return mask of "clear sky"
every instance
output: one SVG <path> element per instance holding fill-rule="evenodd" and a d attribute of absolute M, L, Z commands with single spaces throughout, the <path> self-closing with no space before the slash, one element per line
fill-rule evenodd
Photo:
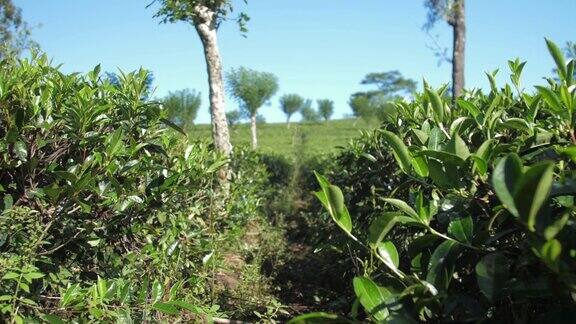
<path fill-rule="evenodd" d="M 285 93 L 297 93 L 310 99 L 329 98 L 336 102 L 335 118 L 351 113 L 347 104 L 350 94 L 364 89 L 359 83 L 366 73 L 398 70 L 406 76 L 420 81 L 423 77 L 436 86 L 450 81 L 450 66 L 444 62 L 440 67 L 428 46 L 432 41 L 421 28 L 427 17 L 422 0 L 249 0 L 245 9 L 251 18 L 247 38 L 242 37 L 233 21 L 224 23 L 219 32 L 224 69 L 243 66 L 276 74 L 280 82 L 280 90 L 269 106 L 262 107 L 261 111 L 268 121 L 283 121 L 284 117 L 278 107 L 278 97 Z M 15 0 L 29 24 L 42 24 L 33 34 L 34 38 L 56 63 L 63 63 L 64 71 L 86 71 L 101 63 L 104 70 L 133 70 L 142 67 L 152 70 L 155 76 L 156 96 L 163 96 L 174 89 L 191 88 L 203 92 L 203 105 L 197 122 L 209 122 L 207 109 L 208 95 L 205 66 L 200 42 L 193 28 L 185 23 L 161 24 L 153 16 L 155 10 L 144 8 L 152 0 Z M 576 41 L 576 0 L 466 0 L 467 31 L 466 87 L 488 87 L 484 72 L 500 68 L 500 83 L 508 80 L 507 60 L 517 57 L 527 61 L 522 82 L 528 87 L 542 83 L 542 77 L 550 75 L 553 63 L 547 52 L 543 38 L 548 37 L 564 47 L 565 41 Z M 431 33 L 439 35 L 441 45 L 451 47 L 451 30 L 441 21 Z M 226 107 L 231 110 L 238 106 L 230 98 Z"/>

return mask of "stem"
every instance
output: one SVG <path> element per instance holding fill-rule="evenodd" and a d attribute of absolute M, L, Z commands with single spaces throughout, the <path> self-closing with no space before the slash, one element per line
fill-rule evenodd
<path fill-rule="evenodd" d="M 438 232 L 431 227 L 428 226 L 428 229 L 430 232 L 432 234 L 450 241 L 452 241 L 458 244 L 471 249 L 479 251 L 485 251 L 485 250 L 471 245 L 466 243 L 461 242 L 445 235 L 439 232 Z"/>

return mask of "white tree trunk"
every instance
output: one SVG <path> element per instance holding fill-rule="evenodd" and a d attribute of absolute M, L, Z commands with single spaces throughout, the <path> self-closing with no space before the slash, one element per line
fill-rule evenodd
<path fill-rule="evenodd" d="M 221 57 L 219 51 L 217 39 L 217 30 L 216 13 L 206 6 L 199 5 L 194 8 L 197 16 L 195 20 L 195 27 L 202 42 L 204 50 L 207 67 L 210 97 L 210 106 L 212 130 L 214 144 L 217 149 L 229 157 L 232 151 L 225 109 L 225 98 L 222 69 Z"/>
<path fill-rule="evenodd" d="M 257 149 L 258 142 L 257 137 L 257 130 L 256 115 L 252 115 L 254 116 L 251 116 L 251 127 L 252 145 L 252 149 Z"/>
<path fill-rule="evenodd" d="M 452 21 L 453 33 L 453 48 L 452 71 L 453 102 L 455 102 L 457 97 L 461 96 L 465 85 L 465 52 L 466 34 L 465 11 L 465 0 L 460 0 L 457 4 L 455 9 L 453 23 Z"/>

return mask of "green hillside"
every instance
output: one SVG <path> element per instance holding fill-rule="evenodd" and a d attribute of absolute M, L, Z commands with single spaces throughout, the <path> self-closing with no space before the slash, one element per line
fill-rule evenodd
<path fill-rule="evenodd" d="M 283 123 L 274 123 L 258 124 L 258 130 L 259 150 L 263 152 L 291 156 L 298 151 L 307 155 L 322 155 L 336 151 L 337 147 L 346 145 L 349 140 L 360 135 L 360 131 L 376 127 L 376 122 L 368 123 L 362 120 L 350 119 L 343 119 L 341 120 L 334 120 L 315 124 L 311 123 L 291 123 L 289 128 Z M 250 124 L 241 124 L 231 127 L 231 138 L 233 145 L 250 145 Z M 210 125 L 195 125 L 188 132 L 190 137 L 195 138 L 210 138 L 211 130 Z"/>

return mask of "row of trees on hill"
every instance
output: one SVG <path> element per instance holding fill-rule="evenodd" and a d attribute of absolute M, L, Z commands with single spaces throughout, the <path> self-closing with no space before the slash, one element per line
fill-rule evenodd
<path fill-rule="evenodd" d="M 173 0 L 157 0 L 152 2 L 160 5 L 155 15 L 161 19 L 163 23 L 182 21 L 193 24 L 203 45 L 208 74 L 208 80 L 210 92 L 210 108 L 213 132 L 213 138 L 215 147 L 226 155 L 230 155 L 232 149 L 226 117 L 225 105 L 224 86 L 222 74 L 222 62 L 218 46 L 217 29 L 233 12 L 234 7 L 232 0 L 191 0 L 187 1 Z M 461 92 L 464 86 L 465 17 L 464 0 L 425 0 L 425 4 L 429 10 L 428 22 L 425 27 L 430 28 L 440 19 L 444 20 L 452 26 L 454 31 L 454 39 L 452 63 L 453 67 L 453 97 L 456 98 Z M 242 11 L 236 18 L 241 32 L 246 32 L 246 23 L 250 18 Z M 230 173 L 224 170 L 221 177 L 223 182 L 227 182 Z M 236 99 L 243 104 L 246 104 L 241 90 Z M 258 102 L 250 102 L 251 105 Z"/>
<path fill-rule="evenodd" d="M 303 121 L 308 122 L 317 122 L 323 119 L 327 122 L 330 119 L 334 112 L 334 104 L 332 100 L 326 99 L 321 99 L 317 100 L 317 111 L 312 107 L 313 101 L 309 99 L 305 99 L 297 94 L 285 94 L 280 99 L 280 107 L 282 111 L 286 116 L 287 127 L 290 127 L 290 120 L 293 115 L 299 111 L 302 116 Z"/>
<path fill-rule="evenodd" d="M 226 75 L 226 87 L 228 92 L 237 102 L 240 108 L 226 113 L 226 117 L 229 125 L 233 125 L 245 118 L 249 119 L 251 127 L 252 147 L 258 148 L 257 126 L 264 118 L 258 114 L 261 107 L 270 102 L 271 98 L 276 94 L 279 88 L 278 78 L 272 73 L 257 71 L 243 67 L 230 70 Z M 185 89 L 169 93 L 162 101 L 171 121 L 183 128 L 187 128 L 192 125 L 201 105 L 201 96 L 198 92 Z M 322 119 L 329 120 L 334 112 L 334 102 L 328 99 L 321 99 L 317 101 L 318 111 L 313 108 L 313 101 L 296 94 L 285 94 L 279 100 L 280 108 L 287 117 L 287 123 L 289 127 L 290 119 L 295 113 L 299 112 L 304 122 L 318 122 Z M 109 74 L 109 78 L 113 84 L 117 78 L 114 74 Z"/>

